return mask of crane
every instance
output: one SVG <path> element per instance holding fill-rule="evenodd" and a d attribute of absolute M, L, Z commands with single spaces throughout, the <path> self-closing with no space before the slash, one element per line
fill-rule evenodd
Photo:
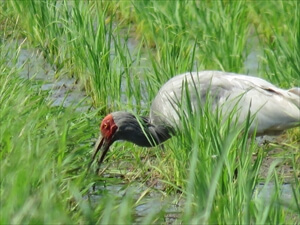
<path fill-rule="evenodd" d="M 249 131 L 251 135 L 255 130 L 257 136 L 268 135 L 278 135 L 283 131 L 293 127 L 300 126 L 300 88 L 297 87 L 286 90 L 279 88 L 268 82 L 260 78 L 246 75 L 217 71 L 203 71 L 199 72 L 189 72 L 175 76 L 166 82 L 159 90 L 151 105 L 149 117 L 138 117 L 131 113 L 123 111 L 119 111 L 113 112 L 105 116 L 100 125 L 100 130 L 101 134 L 96 144 L 95 149 L 90 165 L 92 164 L 99 150 L 104 148 L 98 162 L 99 167 L 110 147 L 115 141 L 120 140 L 128 141 L 143 147 L 150 147 L 158 145 L 170 138 L 173 134 L 174 129 L 180 127 L 180 118 L 178 113 L 185 104 L 181 104 L 185 101 L 189 101 L 192 110 L 198 110 L 210 97 L 212 113 L 217 108 L 221 108 L 225 118 L 235 107 L 237 116 L 237 122 L 241 124 L 245 121 L 249 113 L 255 115 Z"/>

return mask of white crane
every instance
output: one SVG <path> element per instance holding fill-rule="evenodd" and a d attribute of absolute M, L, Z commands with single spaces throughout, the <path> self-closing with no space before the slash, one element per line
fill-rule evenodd
<path fill-rule="evenodd" d="M 100 128 L 102 136 L 99 137 L 91 163 L 93 162 L 98 151 L 103 147 L 103 152 L 98 161 L 100 166 L 109 148 L 114 141 L 123 140 L 132 142 L 140 146 L 149 147 L 157 145 L 170 138 L 172 134 L 171 130 L 180 126 L 179 113 L 185 105 L 185 101 L 188 101 L 194 110 L 200 109 L 210 98 L 212 112 L 217 108 L 221 110 L 224 119 L 234 109 L 237 116 L 238 123 L 243 123 L 246 119 L 249 113 L 254 116 L 250 129 L 250 133 L 256 129 L 256 135 L 269 135 L 280 134 L 283 130 L 294 127 L 300 126 L 300 88 L 294 88 L 287 90 L 281 89 L 262 79 L 250 76 L 217 71 L 204 71 L 200 72 L 189 72 L 173 77 L 162 86 L 152 103 L 149 117 L 142 117 L 138 118 L 132 114 L 124 111 L 113 112 L 107 115 L 102 121 Z"/>

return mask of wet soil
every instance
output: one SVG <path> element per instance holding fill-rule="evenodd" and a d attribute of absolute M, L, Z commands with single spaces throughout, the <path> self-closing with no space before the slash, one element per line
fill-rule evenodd
<path fill-rule="evenodd" d="M 293 144 L 293 148 L 288 145 L 289 144 L 284 144 L 288 138 L 288 133 L 283 134 L 276 137 L 273 137 L 267 141 L 263 145 L 264 156 L 261 164 L 259 176 L 263 179 L 267 178 L 269 173 L 271 172 L 270 169 L 274 166 L 279 179 L 285 183 L 291 183 L 295 181 L 295 178 L 300 180 L 300 139 L 298 138 L 297 144 Z M 255 154 L 252 159 L 254 160 L 257 158 Z M 294 129 L 299 129 L 298 127 Z M 298 143 L 298 149 L 297 147 Z M 295 148 L 296 145 L 296 149 Z"/>

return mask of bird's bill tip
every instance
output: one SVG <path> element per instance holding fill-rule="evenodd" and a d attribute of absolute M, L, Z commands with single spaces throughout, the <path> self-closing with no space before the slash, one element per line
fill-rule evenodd
<path fill-rule="evenodd" d="M 111 144 L 111 141 L 105 138 L 100 135 L 95 145 L 95 149 L 91 160 L 89 165 L 89 169 L 90 167 L 95 160 L 96 156 L 101 148 L 102 150 L 103 148 L 101 156 L 99 158 L 98 163 L 98 167 L 100 167 L 100 166 L 103 161 L 105 156 L 108 151 L 109 148 Z"/>
<path fill-rule="evenodd" d="M 101 148 L 103 144 L 104 140 L 104 139 L 100 134 L 99 138 L 98 138 L 94 148 L 94 152 L 91 160 L 89 164 L 89 169 L 90 167 L 95 160 L 97 154 Z"/>

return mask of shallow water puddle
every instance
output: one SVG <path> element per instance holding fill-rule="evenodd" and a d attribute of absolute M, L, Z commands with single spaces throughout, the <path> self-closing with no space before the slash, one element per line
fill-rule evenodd
<path fill-rule="evenodd" d="M 66 107 L 71 106 L 75 106 L 80 105 L 75 109 L 78 111 L 87 111 L 91 106 L 91 100 L 85 93 L 81 88 L 74 78 L 66 78 L 56 79 L 55 77 L 56 71 L 50 64 L 46 62 L 41 52 L 36 49 L 23 47 L 23 42 L 26 42 L 22 40 L 13 42 L 8 45 L 8 50 L 12 46 L 18 44 L 20 48 L 16 64 L 16 67 L 20 69 L 19 76 L 25 79 L 30 79 L 43 82 L 40 88 L 43 91 L 48 91 L 49 94 L 48 99 L 52 107 L 53 106 L 61 106 Z"/>
<path fill-rule="evenodd" d="M 258 184 L 255 189 L 255 191 L 253 197 L 255 197 L 266 201 L 270 201 L 275 193 L 276 192 L 276 188 L 275 184 L 271 183 L 267 184 Z M 296 200 L 293 197 L 293 188 L 291 184 L 282 184 L 280 187 L 280 194 L 279 192 L 282 201 L 287 201 L 289 204 L 293 199 Z"/>
<path fill-rule="evenodd" d="M 263 51 L 262 50 L 259 46 L 259 40 L 257 36 L 252 36 L 248 38 L 247 43 L 247 48 L 251 49 L 251 50 L 248 54 L 244 62 L 244 67 L 246 72 L 247 70 L 247 74 L 254 76 L 257 76 L 259 72 L 259 56 L 261 56 L 263 55 Z"/>
<path fill-rule="evenodd" d="M 184 203 L 183 199 L 178 195 L 168 196 L 166 197 L 159 189 L 155 188 L 148 188 L 145 184 L 134 182 L 129 184 L 121 183 L 113 185 L 103 186 L 99 186 L 94 189 L 91 189 L 87 197 L 92 204 L 96 206 L 101 199 L 108 193 L 121 198 L 125 197 L 128 194 L 132 195 L 136 202 L 135 205 L 135 222 L 138 223 L 142 222 L 144 218 L 150 215 L 157 214 L 163 210 L 164 214 L 165 222 L 169 224 L 175 221 L 179 217 L 182 212 L 183 207 Z"/>
<path fill-rule="evenodd" d="M 137 201 L 135 209 L 135 221 L 137 224 L 142 222 L 148 216 L 157 214 L 162 211 L 164 212 L 164 221 L 168 224 L 173 224 L 174 222 L 178 222 L 178 218 L 182 215 L 184 208 L 185 201 L 183 197 L 179 194 L 171 196 L 166 196 L 161 193 L 159 189 L 154 188 L 150 188 L 143 184 L 134 182 L 130 184 L 119 183 L 119 184 L 97 187 L 96 191 L 91 189 L 88 197 L 92 203 L 92 204 L 96 206 L 106 193 L 112 194 L 118 197 L 122 198 L 128 193 L 133 194 L 135 201 Z M 263 202 L 267 202 L 272 201 L 272 197 L 276 192 L 276 188 L 274 183 L 270 183 L 266 184 L 260 183 L 255 188 L 252 198 Z M 291 201 L 294 199 L 293 194 L 293 188 L 291 184 L 282 184 L 279 189 L 280 200 L 288 204 L 294 204 L 296 203 Z M 103 192 L 103 194 L 92 194 L 96 192 Z"/>

